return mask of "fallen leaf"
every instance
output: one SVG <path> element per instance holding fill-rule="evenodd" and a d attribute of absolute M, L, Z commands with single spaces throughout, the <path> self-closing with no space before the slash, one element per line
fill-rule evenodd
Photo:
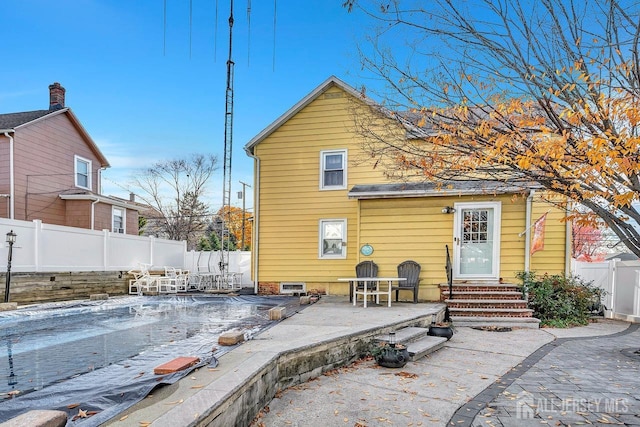
<path fill-rule="evenodd" d="M 127 419 L 128 417 L 128 415 L 125 415 L 119 419 L 119 421 L 123 421 Z"/>
<path fill-rule="evenodd" d="M 190 388 L 192 389 L 199 389 L 204 387 L 204 385 L 195 385 Z"/>
<path fill-rule="evenodd" d="M 81 404 L 77 403 L 74 403 L 76 404 L 71 404 L 67 405 L 68 410 L 69 409 L 73 409 L 79 406 Z"/>
<path fill-rule="evenodd" d="M 418 378 L 418 376 L 417 374 L 411 373 L 404 371 L 402 371 L 397 373 L 394 375 L 399 376 L 405 378 Z"/>

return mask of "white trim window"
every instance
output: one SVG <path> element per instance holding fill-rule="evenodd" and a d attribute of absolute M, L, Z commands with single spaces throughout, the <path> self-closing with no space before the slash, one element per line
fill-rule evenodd
<path fill-rule="evenodd" d="M 342 259 L 346 258 L 346 241 L 347 219 L 324 219 L 319 221 L 319 258 L 324 259 Z"/>
<path fill-rule="evenodd" d="M 124 234 L 126 230 L 126 211 L 124 208 L 113 206 L 112 209 L 112 232 L 117 233 Z"/>
<path fill-rule="evenodd" d="M 91 160 L 86 159 L 76 155 L 74 157 L 74 166 L 75 186 L 91 190 L 92 186 L 91 179 L 92 164 Z"/>
<path fill-rule="evenodd" d="M 346 168 L 347 160 L 347 149 L 341 150 L 321 151 L 320 160 L 320 190 L 334 190 L 345 189 L 347 185 L 347 172 Z"/>

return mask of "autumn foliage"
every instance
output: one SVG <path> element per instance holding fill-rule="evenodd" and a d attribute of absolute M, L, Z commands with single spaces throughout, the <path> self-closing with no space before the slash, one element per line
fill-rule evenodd
<path fill-rule="evenodd" d="M 434 0 L 415 9 L 412 2 L 355 1 L 344 2 L 353 14 L 362 9 L 377 19 L 381 29 L 372 36 L 370 46 L 361 48 L 363 68 L 384 79 L 389 90 L 379 93 L 385 107 L 371 110 L 394 120 L 395 126 L 381 126 L 378 119 L 366 123 L 356 120 L 367 150 L 378 165 L 405 177 L 441 181 L 480 179 L 521 183 L 523 190 L 530 183 L 536 183 L 586 209 L 569 210 L 568 217 L 588 226 L 604 223 L 635 255 L 640 255 L 640 235 L 634 224 L 640 224 L 639 198 L 640 194 L 640 77 L 639 59 L 640 7 L 617 1 L 588 1 L 543 0 L 538 2 L 515 0 L 472 0 L 465 2 Z M 399 39 L 405 39 L 408 49 L 397 48 Z"/>
<path fill-rule="evenodd" d="M 251 247 L 252 221 L 249 221 L 251 214 L 237 207 L 229 206 L 218 209 L 216 217 L 222 219 L 226 229 L 228 230 L 231 236 L 231 241 L 235 243 L 235 246 L 239 249 L 245 250 Z M 244 226 L 244 237 L 245 247 L 241 248 L 243 233 L 243 224 Z M 244 218 L 244 225 L 243 222 L 243 216 Z"/>

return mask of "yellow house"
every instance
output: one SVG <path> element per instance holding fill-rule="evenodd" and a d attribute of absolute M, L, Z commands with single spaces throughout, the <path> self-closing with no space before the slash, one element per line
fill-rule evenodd
<path fill-rule="evenodd" d="M 561 273 L 566 271 L 569 258 L 569 234 L 563 212 L 540 200 L 540 189 L 533 186 L 525 191 L 508 183 L 473 181 L 452 183 L 414 182 L 395 182 L 368 157 L 361 135 L 356 131 L 354 116 L 370 114 L 372 101 L 336 77 L 330 77 L 246 144 L 245 150 L 254 160 L 254 184 L 255 198 L 252 257 L 252 278 L 260 294 L 280 293 L 282 284 L 304 283 L 308 292 L 348 295 L 348 285 L 336 279 L 355 276 L 355 265 L 364 260 L 373 260 L 379 267 L 378 276 L 395 276 L 397 265 L 404 260 L 414 260 L 421 265 L 419 300 L 440 300 L 439 285 L 447 281 L 445 269 L 447 246 L 450 252 L 454 282 L 470 281 L 483 283 L 516 282 L 515 273 L 522 271 Z M 542 249 L 530 254 L 534 222 L 544 216 L 545 220 Z"/>

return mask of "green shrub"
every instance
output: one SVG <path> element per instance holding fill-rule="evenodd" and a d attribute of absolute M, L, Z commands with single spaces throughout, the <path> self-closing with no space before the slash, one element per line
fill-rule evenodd
<path fill-rule="evenodd" d="M 560 327 L 565 327 L 588 324 L 590 315 L 594 309 L 598 307 L 603 294 L 602 290 L 593 286 L 591 282 L 586 282 L 580 278 L 561 275 L 547 275 L 539 276 L 532 272 L 521 272 L 516 275 L 523 283 L 523 291 L 528 297 L 529 307 L 534 310 L 534 317 L 541 319 L 541 326 Z"/>

